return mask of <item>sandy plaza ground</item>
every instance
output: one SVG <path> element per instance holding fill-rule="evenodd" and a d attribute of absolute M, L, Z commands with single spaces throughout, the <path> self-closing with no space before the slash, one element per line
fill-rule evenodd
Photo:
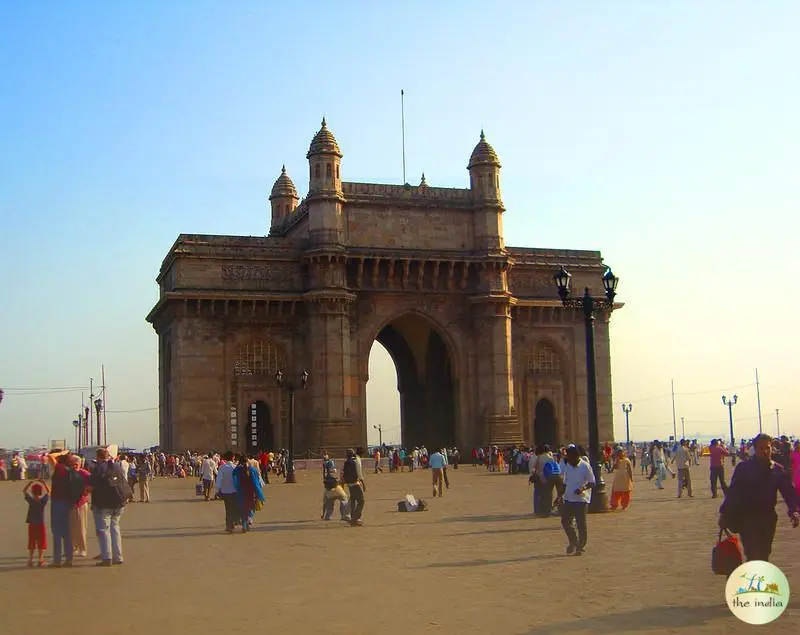
<path fill-rule="evenodd" d="M 320 521 L 320 474 L 300 471 L 297 485 L 273 484 L 267 487 L 268 500 L 251 534 L 224 534 L 222 502 L 205 502 L 194 495 L 195 479 L 156 479 L 152 486 L 152 504 L 130 504 L 123 518 L 125 565 L 108 569 L 96 568 L 92 559 L 77 559 L 74 569 L 27 570 L 25 512 L 21 483 L 0 482 L 0 632 L 4 635 L 57 631 L 75 633 L 254 633 L 258 632 L 383 634 L 449 633 L 548 634 L 685 633 L 749 633 L 757 630 L 730 615 L 724 599 L 725 578 L 710 571 L 710 551 L 716 538 L 716 501 L 710 498 L 706 463 L 693 469 L 695 499 L 676 499 L 675 480 L 658 492 L 653 482 L 637 479 L 633 503 L 627 512 L 590 516 L 588 553 L 581 557 L 565 556 L 566 541 L 558 520 L 532 518 L 531 490 L 526 475 L 491 474 L 468 466 L 449 471 L 451 487 L 442 499 L 430 498 L 430 472 L 368 475 L 364 527 L 352 527 L 335 520 Z M 800 530 L 790 529 L 783 504 L 772 562 L 782 568 L 794 590 L 788 609 L 774 626 L 786 633 L 800 632 Z M 396 503 L 408 492 L 427 499 L 431 511 L 410 514 L 396 512 Z M 90 527 L 90 555 L 97 553 L 95 537 Z"/>

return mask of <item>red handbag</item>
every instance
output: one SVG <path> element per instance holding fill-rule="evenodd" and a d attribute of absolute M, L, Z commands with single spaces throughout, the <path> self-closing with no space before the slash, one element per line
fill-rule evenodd
<path fill-rule="evenodd" d="M 712 550 L 712 570 L 715 574 L 729 576 L 736 568 L 742 564 L 744 560 L 740 543 L 739 538 L 726 529 L 720 531 L 717 543 Z"/>

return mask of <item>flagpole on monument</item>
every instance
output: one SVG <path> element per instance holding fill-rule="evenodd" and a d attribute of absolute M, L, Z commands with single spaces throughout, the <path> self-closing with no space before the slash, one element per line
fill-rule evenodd
<path fill-rule="evenodd" d="M 406 176 L 406 166 L 405 143 L 405 136 L 404 113 L 404 91 L 405 90 L 401 89 L 401 120 L 402 142 L 402 159 L 403 181 L 403 185 L 407 185 Z"/>

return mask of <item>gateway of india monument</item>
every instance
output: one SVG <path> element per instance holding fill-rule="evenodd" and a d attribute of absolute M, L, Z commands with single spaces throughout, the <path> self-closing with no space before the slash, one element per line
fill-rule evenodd
<path fill-rule="evenodd" d="M 266 237 L 181 234 L 167 254 L 157 278 L 161 297 L 147 317 L 159 338 L 160 446 L 176 453 L 187 449 L 249 452 L 288 446 L 290 398 L 275 379 L 279 369 L 287 379 L 309 370 L 308 386 L 295 392 L 295 453 L 367 446 L 367 430 L 371 423 L 366 401 L 370 350 L 377 340 L 387 349 L 396 365 L 403 446 L 457 446 L 464 451 L 480 445 L 588 442 L 586 354 L 582 312 L 562 308 L 553 276 L 562 264 L 573 274 L 574 288 L 602 293 L 603 265 L 600 252 L 507 247 L 504 240 L 499 158 L 482 133 L 468 161 L 469 188 L 433 188 L 423 179 L 418 185 L 391 185 L 344 181 L 341 149 L 324 119 L 308 150 L 308 194 L 302 199 L 284 168 L 269 194 L 271 217 L 255 212 L 254 231 L 270 231 Z M 599 436 L 601 441 L 613 439 L 608 311 L 599 312 L 596 327 Z"/>

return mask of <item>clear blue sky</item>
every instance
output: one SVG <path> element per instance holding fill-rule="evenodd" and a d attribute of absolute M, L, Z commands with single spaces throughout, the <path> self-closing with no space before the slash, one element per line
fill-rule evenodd
<path fill-rule="evenodd" d="M 0 269 L 4 275 L 0 317 L 0 386 L 8 391 L 0 409 L 0 447 L 70 438 L 81 392 L 21 394 L 16 389 L 83 386 L 106 364 L 111 411 L 157 407 L 157 337 L 143 319 L 157 298 L 156 275 L 162 258 L 179 232 L 264 235 L 269 227 L 268 192 L 283 162 L 303 195 L 307 187 L 305 151 L 324 113 L 343 150 L 343 179 L 401 183 L 399 91 L 405 89 L 409 181 L 424 170 L 431 185 L 466 187 L 466 162 L 482 127 L 501 158 L 507 244 L 520 246 L 600 249 L 621 279 L 619 294 L 628 305 L 612 318 L 614 402 L 632 401 L 635 436 L 654 438 L 671 434 L 670 378 L 676 379 L 678 417 L 685 416 L 687 433 L 721 433 L 728 428 L 720 393 L 738 391 L 737 431 L 744 435 L 758 430 L 753 368 L 760 368 L 765 429 L 774 431 L 776 407 L 781 409 L 781 427 L 798 431 L 798 285 L 800 90 L 798 82 L 800 4 L 793 0 L 749 1 L 593 2 L 321 3 L 171 1 L 0 4 Z M 394 370 L 384 354 L 375 354 L 372 366 L 370 423 L 397 426 L 397 408 L 377 408 L 395 390 Z M 157 412 L 110 414 L 114 439 L 137 447 L 157 441 Z M 624 436 L 624 416 L 615 402 L 616 434 Z"/>

